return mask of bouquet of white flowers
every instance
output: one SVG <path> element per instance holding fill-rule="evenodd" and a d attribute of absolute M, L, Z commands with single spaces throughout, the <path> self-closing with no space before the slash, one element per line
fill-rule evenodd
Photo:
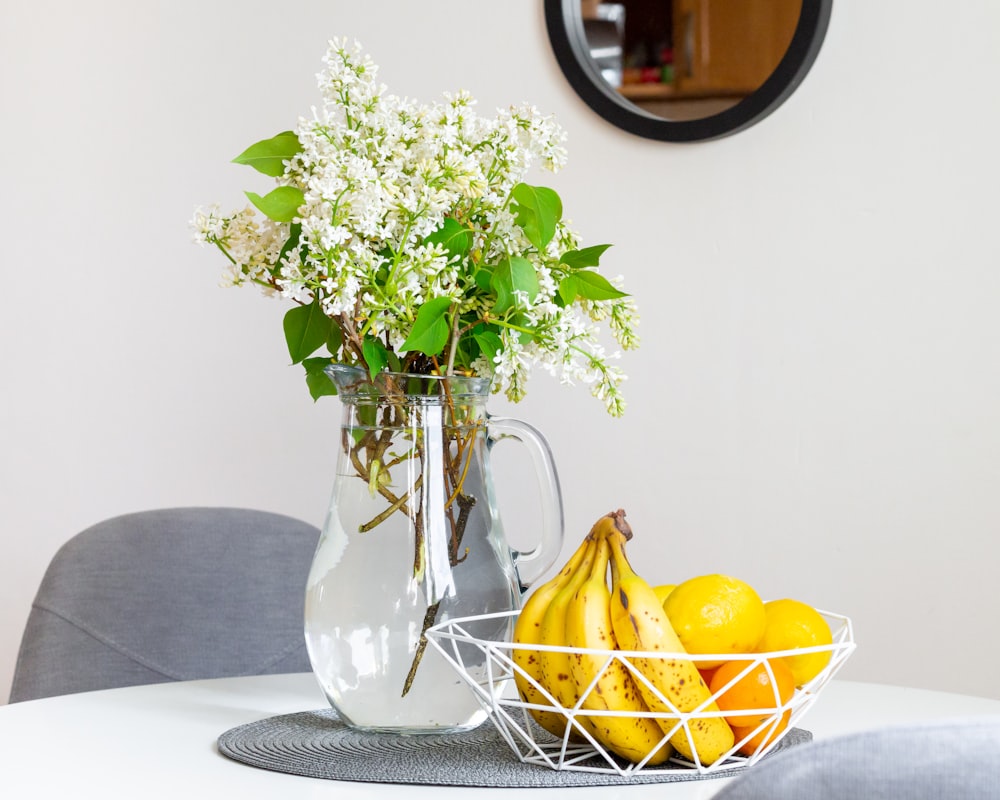
<path fill-rule="evenodd" d="M 337 391 L 323 371 L 332 362 L 363 366 L 372 376 L 384 370 L 427 374 L 491 376 L 493 389 L 520 401 L 531 366 L 537 364 L 567 382 L 586 382 L 615 417 L 623 413 L 622 374 L 598 341 L 598 324 L 605 321 L 622 349 L 635 348 L 637 315 L 631 298 L 596 269 L 607 245 L 584 247 L 562 217 L 562 201 L 553 189 L 524 183 L 524 176 L 535 163 L 556 171 L 565 161 L 562 130 L 530 107 L 512 107 L 489 119 L 476 114 L 469 94 L 445 95 L 445 101 L 427 106 L 391 95 L 376 80 L 377 68 L 357 44 L 333 41 L 318 79 L 324 102 L 292 130 L 254 144 L 234 160 L 275 179 L 278 186 L 263 196 L 247 191 L 252 206 L 225 216 L 215 208 L 195 213 L 196 240 L 217 245 L 230 261 L 225 281 L 231 285 L 253 284 L 296 303 L 283 320 L 291 360 L 303 365 L 313 398 Z"/>

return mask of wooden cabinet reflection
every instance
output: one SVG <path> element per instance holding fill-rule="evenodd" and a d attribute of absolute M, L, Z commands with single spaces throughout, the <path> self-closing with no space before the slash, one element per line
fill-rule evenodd
<path fill-rule="evenodd" d="M 610 16 L 622 18 L 620 78 L 608 78 L 614 71 L 603 73 L 621 95 L 650 113 L 669 119 L 693 119 L 713 115 L 733 105 L 760 87 L 775 69 L 788 48 L 800 16 L 802 0 L 618 0 L 614 3 L 599 3 L 594 0 L 581 0 L 584 22 Z"/>

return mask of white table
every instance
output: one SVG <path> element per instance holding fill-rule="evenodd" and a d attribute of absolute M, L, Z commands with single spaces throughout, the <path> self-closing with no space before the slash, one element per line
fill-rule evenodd
<path fill-rule="evenodd" d="M 214 745 L 219 734 L 235 726 L 275 715 L 326 707 L 312 674 L 302 674 L 171 683 L 79 694 L 0 707 L 0 782 L 5 797 L 74 798 L 222 798 L 295 800 L 299 798 L 404 798 L 416 800 L 463 800 L 472 797 L 493 800 L 561 800 L 567 798 L 613 800 L 683 800 L 711 797 L 729 778 L 666 784 L 555 789 L 478 789 L 389 784 L 339 782 L 275 773 L 240 764 L 219 754 Z M 854 731 L 935 718 L 1000 713 L 1000 701 L 945 693 L 833 680 L 801 722 L 817 739 Z"/>

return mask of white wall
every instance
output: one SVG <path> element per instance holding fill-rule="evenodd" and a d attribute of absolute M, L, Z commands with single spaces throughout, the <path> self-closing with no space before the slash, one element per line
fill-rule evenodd
<path fill-rule="evenodd" d="M 220 258 L 190 244 L 187 223 L 196 204 L 236 205 L 255 174 L 227 162 L 247 144 L 291 126 L 316 101 L 313 76 L 329 37 L 346 35 L 363 41 L 393 92 L 430 100 L 449 89 L 471 89 L 485 110 L 526 99 L 557 116 L 570 133 L 570 165 L 553 183 L 588 242 L 614 241 L 607 269 L 624 274 L 643 311 L 643 348 L 626 357 L 630 406 L 624 421 L 611 421 L 584 390 L 566 390 L 539 374 L 516 413 L 546 431 L 561 466 L 571 548 L 598 515 L 622 505 L 637 532 L 631 549 L 656 583 L 713 571 L 736 573 L 768 596 L 792 595 L 853 617 L 860 646 L 843 677 L 997 696 L 994 579 L 1000 547 L 1000 246 L 996 231 L 1000 3 L 965 0 L 941 14 L 937 1 L 837 0 L 826 44 L 801 89 L 771 117 L 743 134 L 705 145 L 671 145 L 637 139 L 597 119 L 569 90 L 548 48 L 539 2 L 475 0 L 272 2 L 4 0 L 0 42 L 3 262 L 0 329 L 4 389 L 0 395 L 0 687 L 9 686 L 18 640 L 37 583 L 53 551 L 73 533 L 109 515 L 150 507 L 193 504 L 252 505 L 320 522 L 331 481 L 336 400 L 313 404 L 282 348 L 281 306 L 249 291 L 217 289 Z M 500 483 L 516 484 L 517 461 L 504 457 Z"/>

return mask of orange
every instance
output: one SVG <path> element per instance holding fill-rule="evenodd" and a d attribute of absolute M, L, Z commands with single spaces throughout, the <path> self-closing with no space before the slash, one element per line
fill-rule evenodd
<path fill-rule="evenodd" d="M 778 709 L 792 698 L 795 688 L 794 678 L 790 669 L 780 661 L 753 664 L 749 661 L 734 660 L 725 663 L 716 669 L 709 686 L 713 695 L 720 693 L 716 702 L 721 711 L 742 712 L 759 709 L 767 712 L 759 714 L 733 714 L 724 717 L 731 727 L 740 727 L 752 730 L 776 713 Z M 734 685 L 724 688 L 734 680 Z"/>
<path fill-rule="evenodd" d="M 717 667 L 706 668 L 697 663 L 696 666 L 706 686 L 710 686 L 712 678 L 716 671 Z"/>
<path fill-rule="evenodd" d="M 765 602 L 766 623 L 764 633 L 757 645 L 757 652 L 765 653 L 828 645 L 832 644 L 832 634 L 828 623 L 813 607 L 794 599 L 783 599 Z M 796 686 L 802 686 L 810 681 L 826 667 L 831 658 L 831 650 L 781 657 L 792 671 Z"/>
<path fill-rule="evenodd" d="M 772 724 L 765 725 L 760 731 L 741 743 L 737 749 L 740 754 L 747 756 L 752 756 L 759 750 L 778 738 L 788 726 L 791 713 L 791 709 L 784 712 L 778 724 L 772 728 Z M 740 742 L 752 732 L 756 726 L 749 727 L 732 727 L 733 732 L 736 742 Z"/>
<path fill-rule="evenodd" d="M 663 605 L 669 621 L 687 652 L 691 654 L 716 654 L 723 655 L 753 653 L 763 633 L 766 622 L 763 602 L 755 590 L 745 582 L 727 575 L 711 574 L 688 579 L 677 585 L 667 596 Z M 720 665 L 722 660 L 697 660 L 698 668 L 707 669 Z"/>

